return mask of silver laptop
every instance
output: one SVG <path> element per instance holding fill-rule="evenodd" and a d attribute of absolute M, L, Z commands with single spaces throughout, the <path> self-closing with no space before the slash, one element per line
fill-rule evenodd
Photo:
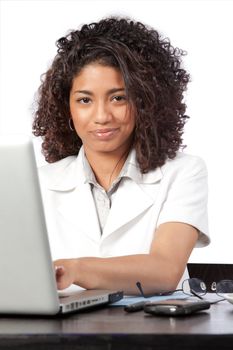
<path fill-rule="evenodd" d="M 0 140 L 0 314 L 19 314 L 52 315 L 77 311 L 99 305 L 111 303 L 120 300 L 124 294 L 120 291 L 98 290 L 85 290 L 60 298 L 57 291 L 53 264 L 52 263 L 41 196 L 33 145 L 31 138 L 23 135 L 1 135 Z"/>

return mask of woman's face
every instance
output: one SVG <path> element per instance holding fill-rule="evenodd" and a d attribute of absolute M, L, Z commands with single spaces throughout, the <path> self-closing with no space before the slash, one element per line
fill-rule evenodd
<path fill-rule="evenodd" d="M 91 152 L 112 152 L 116 155 L 123 155 L 129 148 L 132 142 L 132 137 L 135 125 L 135 118 L 132 107 L 127 99 L 126 94 L 124 81 L 122 75 L 119 70 L 108 66 L 104 66 L 96 63 L 86 65 L 74 79 L 70 93 L 70 110 L 76 132 L 81 139 L 86 153 Z"/>

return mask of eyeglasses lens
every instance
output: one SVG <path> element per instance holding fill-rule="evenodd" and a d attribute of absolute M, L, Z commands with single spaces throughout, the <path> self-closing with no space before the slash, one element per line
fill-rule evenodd
<path fill-rule="evenodd" d="M 216 293 L 221 296 L 224 297 L 224 293 L 225 294 L 233 293 L 233 280 L 223 280 L 219 282 L 216 285 Z M 211 288 L 212 290 L 212 285 Z"/>
<path fill-rule="evenodd" d="M 201 280 L 197 278 L 192 278 L 184 281 L 182 287 L 184 293 L 189 295 L 193 295 L 193 292 L 201 296 L 205 294 L 206 294 L 207 289 L 205 283 Z"/>

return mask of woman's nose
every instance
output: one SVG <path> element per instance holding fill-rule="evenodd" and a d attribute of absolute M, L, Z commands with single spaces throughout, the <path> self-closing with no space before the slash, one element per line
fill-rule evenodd
<path fill-rule="evenodd" d="M 112 118 L 111 110 L 110 109 L 107 103 L 106 103 L 100 102 L 102 103 L 98 103 L 94 112 L 94 120 L 96 124 L 106 124 L 110 122 Z"/>

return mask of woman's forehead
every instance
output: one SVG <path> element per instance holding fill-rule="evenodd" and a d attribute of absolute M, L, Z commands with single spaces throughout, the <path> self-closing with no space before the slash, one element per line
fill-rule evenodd
<path fill-rule="evenodd" d="M 108 66 L 104 66 L 98 63 L 92 63 L 83 67 L 78 74 L 74 77 L 73 82 L 73 89 L 80 87 L 80 86 L 85 89 L 90 89 L 91 87 L 100 89 L 105 87 L 111 89 L 109 88 L 114 88 L 125 89 L 125 85 L 123 77 L 120 70 L 113 67 Z"/>

